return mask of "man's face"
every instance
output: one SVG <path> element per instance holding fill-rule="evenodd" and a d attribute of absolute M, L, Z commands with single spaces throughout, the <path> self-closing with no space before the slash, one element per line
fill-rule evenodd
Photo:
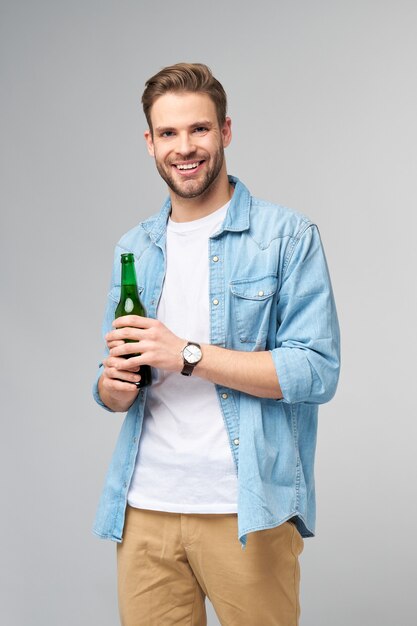
<path fill-rule="evenodd" d="M 174 193 L 183 198 L 194 198 L 208 193 L 215 184 L 224 165 L 224 149 L 231 141 L 231 123 L 228 117 L 221 128 L 217 119 L 215 104 L 207 94 L 188 92 L 184 93 L 168 92 L 156 100 L 151 109 L 151 116 L 153 135 L 149 130 L 145 133 L 149 154 L 155 158 L 156 166 L 160 175 Z"/>

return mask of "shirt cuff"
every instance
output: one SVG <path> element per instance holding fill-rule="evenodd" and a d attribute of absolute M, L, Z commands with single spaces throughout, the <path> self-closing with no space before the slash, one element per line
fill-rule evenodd
<path fill-rule="evenodd" d="M 99 394 L 98 387 L 98 382 L 103 372 L 104 368 L 102 364 L 100 364 L 96 378 L 95 382 L 94 382 L 92 390 L 94 399 L 100 406 L 110 412 L 114 413 L 114 411 L 104 404 L 101 399 Z"/>
<path fill-rule="evenodd" d="M 308 401 L 311 393 L 312 383 L 312 376 L 310 366 L 304 350 L 297 348 L 275 348 L 271 352 L 283 397 L 280 402 L 291 403 L 303 402 Z"/>

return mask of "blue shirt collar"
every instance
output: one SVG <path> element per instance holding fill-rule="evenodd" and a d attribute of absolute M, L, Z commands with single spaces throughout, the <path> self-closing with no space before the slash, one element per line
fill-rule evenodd
<path fill-rule="evenodd" d="M 250 205 L 251 199 L 249 191 L 243 183 L 237 178 L 233 176 L 228 176 L 229 181 L 235 188 L 226 216 L 221 228 L 216 234 L 217 236 L 226 230 L 236 232 L 244 231 L 248 229 L 250 224 Z M 141 224 L 146 231 L 153 242 L 156 244 L 165 233 L 167 223 L 171 210 L 171 202 L 169 196 L 165 201 L 159 213 L 155 216 L 150 217 Z"/>

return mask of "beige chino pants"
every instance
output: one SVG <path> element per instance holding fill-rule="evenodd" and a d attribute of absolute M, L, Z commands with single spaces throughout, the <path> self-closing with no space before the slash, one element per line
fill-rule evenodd
<path fill-rule="evenodd" d="M 122 626 L 206 626 L 205 596 L 209 598 L 222 626 L 297 626 L 299 622 L 299 586 L 300 576 L 298 559 L 305 543 L 293 523 L 286 522 L 276 528 L 248 534 L 247 549 L 243 550 L 237 538 L 237 518 L 236 514 L 216 515 L 166 513 L 133 508 L 127 507 L 123 542 L 117 546 L 119 607 Z"/>

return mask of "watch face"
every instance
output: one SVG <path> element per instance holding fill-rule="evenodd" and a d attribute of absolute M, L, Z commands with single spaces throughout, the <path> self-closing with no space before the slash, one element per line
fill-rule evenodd
<path fill-rule="evenodd" d="M 183 355 L 186 362 L 192 364 L 198 363 L 201 360 L 202 354 L 201 350 L 197 345 L 191 344 L 187 346 L 186 346 L 183 351 Z"/>

